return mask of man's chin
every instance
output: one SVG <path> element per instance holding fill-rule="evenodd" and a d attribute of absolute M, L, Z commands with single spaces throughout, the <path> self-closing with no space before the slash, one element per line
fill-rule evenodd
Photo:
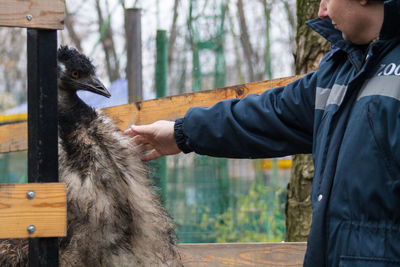
<path fill-rule="evenodd" d="M 372 41 L 368 40 L 365 40 L 365 38 L 351 38 L 342 33 L 342 38 L 346 41 L 348 41 L 356 45 L 366 45 L 370 43 Z"/>
<path fill-rule="evenodd" d="M 357 45 L 361 45 L 361 43 L 357 43 L 357 41 L 351 38 L 350 38 L 344 34 L 342 32 L 342 36 L 343 40 L 350 42 Z"/>

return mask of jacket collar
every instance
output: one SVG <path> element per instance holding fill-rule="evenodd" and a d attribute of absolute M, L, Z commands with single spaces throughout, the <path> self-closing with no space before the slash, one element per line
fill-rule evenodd
<path fill-rule="evenodd" d="M 308 21 L 307 20 L 306 24 L 319 34 L 330 42 L 333 46 L 337 47 L 346 51 L 347 50 L 352 46 L 352 43 L 348 41 L 343 40 L 342 35 L 340 31 L 335 29 L 330 19 L 329 18 L 325 19 L 316 18 Z"/>
<path fill-rule="evenodd" d="M 355 45 L 349 41 L 344 40 L 340 31 L 335 29 L 331 22 L 329 18 L 325 19 L 321 19 L 317 18 L 317 19 L 310 20 L 306 22 L 308 26 L 318 33 L 326 39 L 331 43 L 331 50 L 327 56 L 326 61 L 333 57 L 338 51 L 342 51 L 346 52 L 357 69 L 361 68 L 365 51 L 365 46 Z"/>
<path fill-rule="evenodd" d="M 381 40 L 387 40 L 393 38 L 400 37 L 400 1 L 398 0 L 386 0 L 384 3 L 384 20 L 381 31 L 379 36 Z"/>

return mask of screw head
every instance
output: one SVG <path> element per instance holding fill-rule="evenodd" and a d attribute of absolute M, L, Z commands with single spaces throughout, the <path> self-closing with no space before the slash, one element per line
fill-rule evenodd
<path fill-rule="evenodd" d="M 31 21 L 33 17 L 31 14 L 28 14 L 26 17 L 28 21 Z"/>
<path fill-rule="evenodd" d="M 33 190 L 29 190 L 27 193 L 27 197 L 28 199 L 32 199 L 35 198 L 35 192 Z"/>
<path fill-rule="evenodd" d="M 36 230 L 36 227 L 33 225 L 29 225 L 27 228 L 27 230 L 29 234 L 33 234 Z"/>

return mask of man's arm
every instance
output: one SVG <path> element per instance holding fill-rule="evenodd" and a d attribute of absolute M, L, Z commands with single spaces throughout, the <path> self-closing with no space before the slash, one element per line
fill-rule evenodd
<path fill-rule="evenodd" d="M 275 157 L 300 153 L 310 153 L 312 149 L 315 101 L 316 74 L 312 73 L 286 86 L 269 90 L 260 95 L 249 95 L 243 99 L 231 99 L 220 102 L 209 108 L 200 107 L 192 108 L 186 113 L 185 117 L 176 121 L 175 130 L 176 141 L 180 149 L 186 153 L 193 151 L 199 154 L 221 157 L 238 158 L 256 158 Z"/>
<path fill-rule="evenodd" d="M 199 107 L 190 109 L 183 118 L 179 119 L 175 122 L 159 121 L 149 125 L 135 126 L 124 132 L 132 137 L 132 143 L 137 146 L 138 151 L 146 153 L 142 156 L 142 160 L 151 160 L 166 155 L 178 154 L 182 151 L 186 153 L 193 151 L 200 154 L 223 157 L 248 158 L 273 157 L 297 153 L 311 152 L 316 80 L 315 74 L 310 74 L 284 87 L 269 90 L 260 95 L 250 95 L 243 99 L 233 99 L 222 101 L 209 108 Z"/>

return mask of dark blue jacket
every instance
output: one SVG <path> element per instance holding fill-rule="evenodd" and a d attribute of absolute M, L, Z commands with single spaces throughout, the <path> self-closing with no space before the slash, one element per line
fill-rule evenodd
<path fill-rule="evenodd" d="M 332 43 L 332 49 L 322 60 L 317 71 L 309 74 L 287 86 L 267 91 L 260 95 L 250 95 L 241 100 L 233 99 L 221 102 L 210 108 L 191 108 L 183 119 L 178 119 L 175 124 L 175 135 L 178 146 L 184 151 L 221 157 L 248 158 L 272 157 L 302 153 L 313 153 L 315 171 L 312 190 L 313 218 L 304 265 L 312 267 L 325 266 L 400 266 L 400 5 L 399 0 L 385 1 L 385 17 L 379 40 L 366 47 L 356 46 L 342 39 L 341 33 L 333 28 L 330 21 L 317 19 L 307 22 L 310 26 Z"/>

